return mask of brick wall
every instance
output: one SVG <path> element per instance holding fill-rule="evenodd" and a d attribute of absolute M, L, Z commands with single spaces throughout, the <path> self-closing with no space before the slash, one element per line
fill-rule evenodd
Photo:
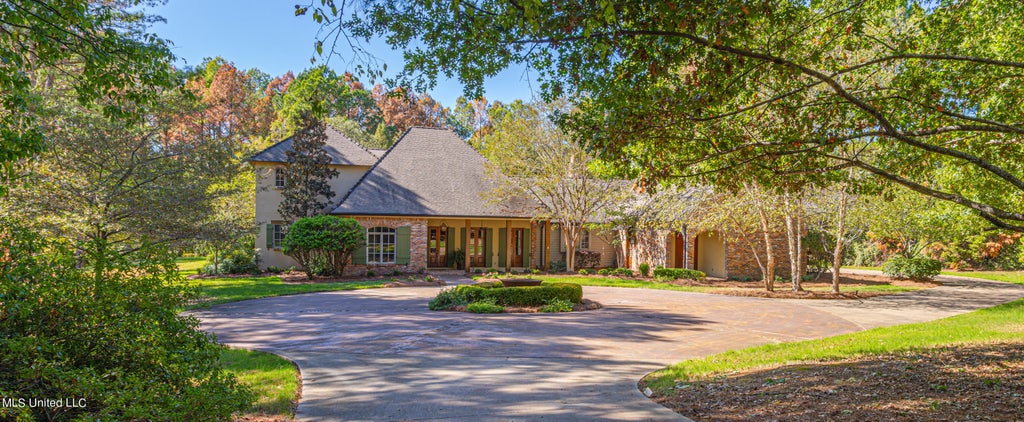
<path fill-rule="evenodd" d="M 366 275 L 367 270 L 374 270 L 379 276 L 397 270 L 403 272 L 416 272 L 427 267 L 427 220 L 423 218 L 383 217 L 352 217 L 360 223 L 364 228 L 381 227 L 396 228 L 410 225 L 410 261 L 408 265 L 383 265 L 379 264 L 359 265 L 350 265 L 346 267 L 345 275 Z"/>
<path fill-rule="evenodd" d="M 743 241 L 733 242 L 727 245 L 726 265 L 729 276 L 744 276 L 756 279 L 761 279 L 761 271 L 752 252 L 748 241 L 752 240 L 759 256 L 764 264 L 766 259 L 763 236 L 759 234 L 751 237 L 744 238 Z M 786 234 L 782 231 L 772 235 L 772 244 L 775 261 L 775 274 L 788 280 L 790 276 L 790 265 L 789 252 Z M 806 271 L 806 252 L 801 267 L 801 271 Z"/>

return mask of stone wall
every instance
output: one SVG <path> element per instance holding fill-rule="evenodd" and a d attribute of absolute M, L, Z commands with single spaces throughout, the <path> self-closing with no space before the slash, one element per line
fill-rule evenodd
<path fill-rule="evenodd" d="M 669 252 L 666 239 L 670 231 L 666 230 L 641 229 L 635 231 L 630 249 L 630 253 L 631 269 L 638 272 L 640 264 L 646 263 L 653 269 L 659 266 L 669 267 Z"/>
<path fill-rule="evenodd" d="M 730 242 L 727 246 L 726 264 L 729 277 L 749 277 L 756 280 L 761 280 L 762 273 L 748 242 L 752 241 L 763 264 L 766 259 L 763 236 L 758 234 L 745 238 L 741 241 Z M 775 262 L 775 274 L 789 282 L 790 272 L 790 261 L 786 234 L 782 231 L 772 235 L 772 245 Z M 806 269 L 806 252 L 802 264 L 802 271 Z"/>
<path fill-rule="evenodd" d="M 368 270 L 372 270 L 378 275 L 386 274 L 396 270 L 407 273 L 416 272 L 427 269 L 427 220 L 423 218 L 391 217 L 356 217 L 351 217 L 358 221 L 364 228 L 381 227 L 396 228 L 410 225 L 410 260 L 408 265 L 380 264 L 356 265 L 352 264 L 346 267 L 345 275 L 366 275 Z"/>

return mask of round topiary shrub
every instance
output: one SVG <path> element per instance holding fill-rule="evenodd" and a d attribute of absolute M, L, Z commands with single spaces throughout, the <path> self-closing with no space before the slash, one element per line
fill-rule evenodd
<path fill-rule="evenodd" d="M 293 258 L 302 265 L 308 277 L 312 279 L 314 275 L 324 275 L 323 273 L 342 275 L 355 249 L 362 245 L 364 236 L 362 226 L 354 219 L 329 216 L 321 216 L 301 218 L 291 225 L 286 236 L 282 242 L 282 252 Z"/>

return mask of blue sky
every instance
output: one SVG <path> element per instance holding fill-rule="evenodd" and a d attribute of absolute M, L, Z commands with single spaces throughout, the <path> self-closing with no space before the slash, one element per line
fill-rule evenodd
<path fill-rule="evenodd" d="M 170 0 L 167 4 L 150 10 L 150 14 L 162 16 L 168 22 L 154 24 L 150 31 L 173 42 L 172 52 L 179 58 L 178 66 L 195 66 L 206 57 L 221 56 L 241 69 L 258 68 L 272 76 L 278 76 L 290 70 L 297 74 L 311 65 L 309 60 L 314 54 L 314 43 L 318 27 L 309 16 L 294 17 L 295 0 Z M 507 70 L 485 84 L 485 95 L 488 99 L 506 102 L 516 99 L 529 100 L 538 86 L 535 81 L 528 81 L 522 69 Z M 437 88 L 428 93 L 444 106 L 451 107 L 462 93 L 462 85 L 456 80 L 439 80 Z M 369 46 L 369 50 L 388 65 L 389 74 L 403 65 L 401 53 L 392 51 L 383 43 L 376 48 Z M 346 61 L 333 56 L 329 66 L 340 72 L 348 70 Z M 349 51 L 340 51 L 350 57 Z"/>

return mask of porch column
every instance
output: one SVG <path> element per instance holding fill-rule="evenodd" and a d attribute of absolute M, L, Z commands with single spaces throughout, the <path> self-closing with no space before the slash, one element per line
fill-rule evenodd
<path fill-rule="evenodd" d="M 470 258 L 469 245 L 471 236 L 470 235 L 470 227 L 471 223 L 469 219 L 465 219 L 465 231 L 466 229 L 465 243 L 466 244 L 462 245 L 464 253 L 464 260 L 465 272 L 468 273 L 470 272 Z"/>
<path fill-rule="evenodd" d="M 550 248 L 551 228 L 551 224 L 550 219 L 544 223 L 544 240 L 543 245 L 541 245 L 542 252 L 544 256 L 543 260 L 544 264 L 544 271 L 550 271 Z"/>
<path fill-rule="evenodd" d="M 506 233 L 505 248 L 506 272 L 511 272 L 512 262 L 511 260 L 513 251 L 512 246 L 513 235 L 511 227 L 511 220 L 506 219 Z"/>

